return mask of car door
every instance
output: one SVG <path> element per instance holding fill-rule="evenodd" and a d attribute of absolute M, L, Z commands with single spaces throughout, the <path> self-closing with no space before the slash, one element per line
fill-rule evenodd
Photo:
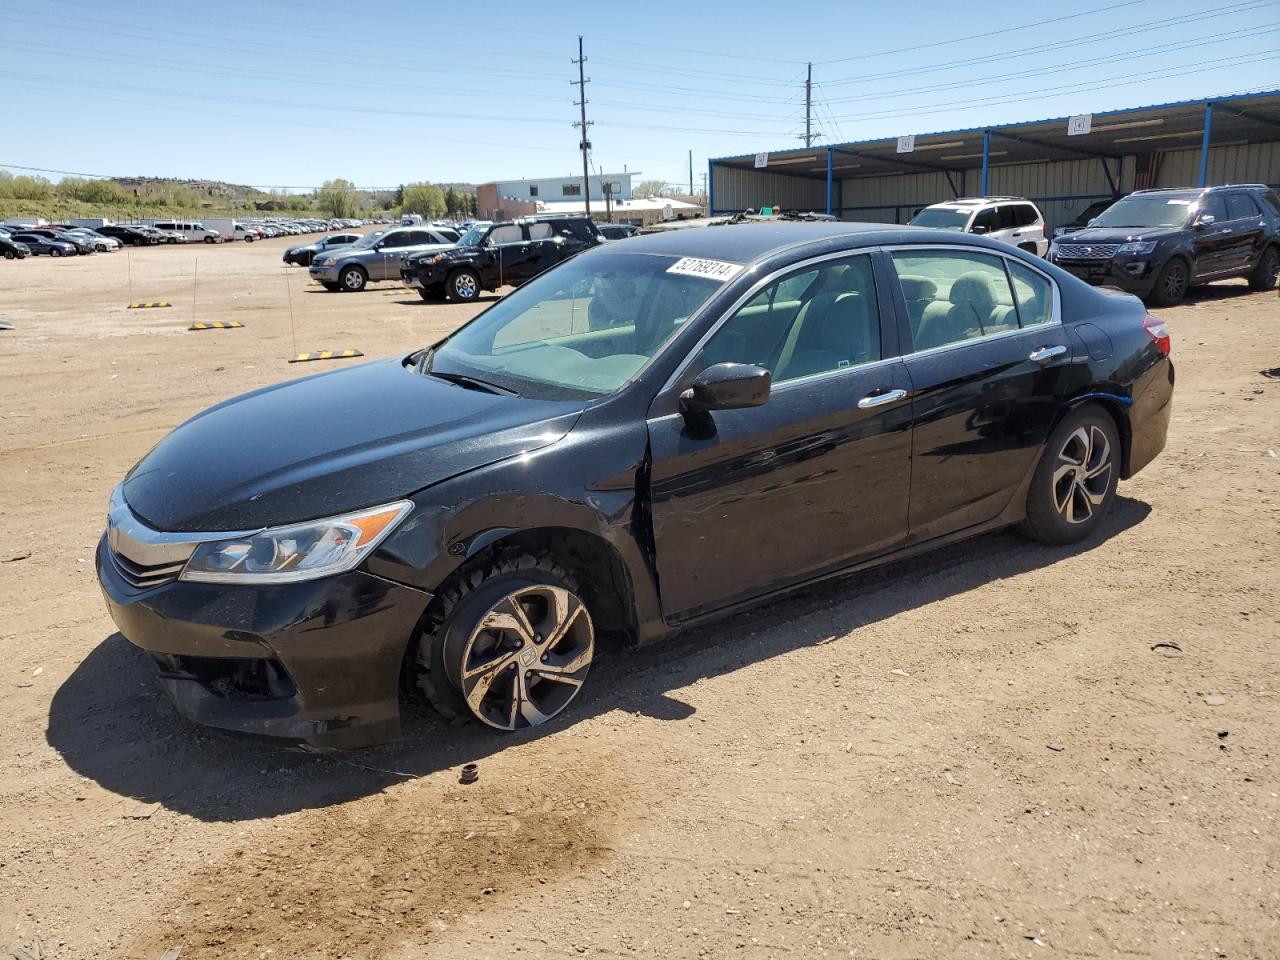
<path fill-rule="evenodd" d="M 878 287 L 869 253 L 812 261 L 764 283 L 703 341 L 671 389 L 676 392 L 700 370 L 719 362 L 755 363 L 773 371 L 772 396 L 759 408 L 713 411 L 706 422 L 690 421 L 670 408 L 671 393 L 660 394 L 649 415 L 651 511 L 664 615 L 674 622 L 822 574 L 893 549 L 907 534 L 910 458 L 908 380 L 897 350 L 889 297 Z"/>
<path fill-rule="evenodd" d="M 366 264 L 370 279 L 375 280 L 398 279 L 401 259 L 413 243 L 415 231 L 402 229 L 390 232 L 378 243 L 376 250 L 377 256 Z"/>
<path fill-rule="evenodd" d="M 1016 246 L 1018 242 L 1016 236 L 1019 232 L 1019 221 L 1017 211 L 1017 205 L 1008 203 L 1001 203 L 994 208 L 995 226 L 987 235 L 991 237 Z"/>
<path fill-rule="evenodd" d="M 529 278 L 529 266 L 530 247 L 527 234 L 521 224 L 502 224 L 493 228 L 486 241 L 492 246 L 493 256 L 498 275 L 494 280 L 497 286 L 522 282 Z"/>
<path fill-rule="evenodd" d="M 1261 212 L 1246 191 L 1230 191 L 1225 196 L 1228 232 L 1223 250 L 1223 269 L 1242 272 L 1252 269 L 1263 248 L 1264 224 Z"/>
<path fill-rule="evenodd" d="M 524 279 L 531 279 L 570 255 L 568 249 L 571 244 L 577 248 L 582 245 L 570 240 L 566 232 L 562 234 L 564 228 L 549 221 L 540 221 L 527 224 L 529 243 L 529 253 L 523 269 Z"/>
<path fill-rule="evenodd" d="M 1193 243 L 1196 259 L 1192 274 L 1196 278 L 1210 278 L 1225 271 L 1226 251 L 1230 245 L 1230 227 L 1227 221 L 1226 205 L 1220 192 L 1208 193 L 1202 198 L 1193 225 Z"/>
<path fill-rule="evenodd" d="M 1048 276 L 1016 260 L 985 251 L 933 246 L 894 249 L 889 258 L 898 281 L 895 297 L 900 317 L 906 369 L 911 383 L 913 413 L 909 543 L 921 542 L 988 521 L 1000 515 L 1032 468 L 1059 411 L 1071 355 L 1067 334 L 1057 318 L 1057 290 Z"/>

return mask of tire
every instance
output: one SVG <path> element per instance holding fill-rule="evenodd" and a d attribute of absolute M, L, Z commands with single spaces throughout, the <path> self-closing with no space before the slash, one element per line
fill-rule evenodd
<path fill-rule="evenodd" d="M 321 281 L 321 286 L 329 292 L 339 292 L 341 288 L 340 284 L 330 281 Z"/>
<path fill-rule="evenodd" d="M 4 253 L 4 258 L 8 260 L 12 260 L 16 258 L 16 254 L 14 251 L 6 250 Z"/>
<path fill-rule="evenodd" d="M 1061 545 L 1080 542 L 1094 531 L 1112 506 L 1118 483 L 1121 451 L 1118 430 L 1112 417 L 1102 408 L 1091 404 L 1070 412 L 1050 435 L 1033 476 L 1027 496 L 1026 515 L 1019 528 L 1023 534 L 1042 543 Z"/>
<path fill-rule="evenodd" d="M 1275 289 L 1280 278 L 1280 247 L 1270 246 L 1263 253 L 1253 272 L 1249 275 L 1248 284 L 1250 289 L 1256 291 L 1263 291 Z"/>
<path fill-rule="evenodd" d="M 427 629 L 417 645 L 418 683 L 435 709 L 449 719 L 468 716 L 498 730 L 516 730 L 538 725 L 558 715 L 573 701 L 585 681 L 595 653 L 594 624 L 572 576 L 553 560 L 510 552 L 462 567 L 440 592 Z"/>
<path fill-rule="evenodd" d="M 450 300 L 467 303 L 475 302 L 480 292 L 480 277 L 473 269 L 465 268 L 456 271 L 449 276 L 446 282 L 447 295 Z"/>
<path fill-rule="evenodd" d="M 1169 260 L 1159 272 L 1150 296 L 1152 304 L 1159 307 L 1168 307 L 1175 306 L 1183 300 L 1190 285 L 1190 272 L 1186 260 L 1176 257 Z"/>
<path fill-rule="evenodd" d="M 211 236 L 207 236 L 203 239 L 206 244 L 213 244 L 217 242 L 215 238 Z"/>
<path fill-rule="evenodd" d="M 339 288 L 344 292 L 360 292 L 364 290 L 368 280 L 368 273 L 357 264 L 342 268 L 339 274 Z"/>
<path fill-rule="evenodd" d="M 422 300 L 429 302 L 443 302 L 446 297 L 444 284 L 437 284 L 430 287 L 424 288 L 418 288 L 417 291 Z"/>
<path fill-rule="evenodd" d="M 51 248 L 49 251 L 49 256 L 57 258 L 62 256 L 61 251 L 57 248 Z"/>

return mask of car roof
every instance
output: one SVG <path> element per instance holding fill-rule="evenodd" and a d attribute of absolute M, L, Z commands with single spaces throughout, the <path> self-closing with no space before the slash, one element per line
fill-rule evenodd
<path fill-rule="evenodd" d="M 630 238 L 622 249 L 608 245 L 596 249 L 604 252 L 615 251 L 620 254 L 651 254 L 694 257 L 743 263 L 750 263 L 770 255 L 793 249 L 800 255 L 806 247 L 820 246 L 834 239 L 847 239 L 846 248 L 854 248 L 899 243 L 941 242 L 999 249 L 999 244 L 971 235 L 920 227 L 850 222 L 793 222 L 781 221 L 714 225 L 698 228 L 636 235 Z"/>

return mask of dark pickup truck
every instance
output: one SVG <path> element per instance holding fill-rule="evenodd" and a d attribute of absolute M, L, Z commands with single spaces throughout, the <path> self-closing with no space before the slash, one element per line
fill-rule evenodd
<path fill-rule="evenodd" d="M 516 220 L 474 224 L 454 248 L 406 256 L 401 264 L 400 273 L 405 285 L 415 289 L 424 300 L 442 300 L 446 297 L 458 302 L 474 302 L 484 290 L 493 291 L 504 285 L 518 285 L 532 279 L 546 270 L 586 249 L 600 244 L 602 239 L 594 222 L 585 216 L 561 215 L 543 215 Z"/>

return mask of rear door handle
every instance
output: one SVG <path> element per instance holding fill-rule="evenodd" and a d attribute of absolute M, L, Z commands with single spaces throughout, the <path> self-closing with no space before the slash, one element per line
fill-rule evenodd
<path fill-rule="evenodd" d="M 900 400 L 907 396 L 907 391 L 903 389 L 895 389 L 880 393 L 870 394 L 859 400 L 857 405 L 859 409 L 869 409 Z"/>
<path fill-rule="evenodd" d="M 1067 347 L 1063 345 L 1055 345 L 1053 346 L 1045 346 L 1031 352 L 1028 359 L 1034 362 L 1043 363 L 1060 356 L 1064 355 L 1067 351 Z"/>

